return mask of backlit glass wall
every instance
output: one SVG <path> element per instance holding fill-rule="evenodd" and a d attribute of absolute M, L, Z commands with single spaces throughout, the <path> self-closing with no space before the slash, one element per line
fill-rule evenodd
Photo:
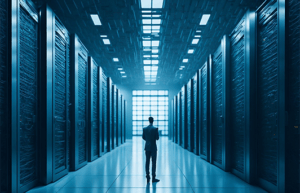
<path fill-rule="evenodd" d="M 132 102 L 133 106 L 132 108 L 133 112 L 132 111 L 133 119 L 132 117 L 133 123 L 133 135 L 142 135 L 143 128 L 149 125 L 148 119 L 151 115 L 154 119 L 154 126 L 159 128 L 160 135 L 168 135 L 168 90 L 133 90 L 133 98 Z"/>

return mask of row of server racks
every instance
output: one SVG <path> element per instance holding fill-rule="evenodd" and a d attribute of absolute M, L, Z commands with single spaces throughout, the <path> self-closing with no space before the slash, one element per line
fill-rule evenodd
<path fill-rule="evenodd" d="M 24 192 L 39 184 L 48 184 L 57 180 L 71 171 L 77 170 L 92 161 L 119 146 L 125 142 L 126 108 L 126 101 L 110 78 L 105 75 L 102 68 L 98 66 L 93 58 L 88 56 L 88 51 L 76 34 L 70 34 L 49 6 L 45 6 L 38 10 L 33 3 L 28 0 L 0 0 L 0 133 L 0 192 Z"/>
<path fill-rule="evenodd" d="M 257 184 L 270 192 L 299 192 L 299 180 L 300 148 L 299 144 L 300 108 L 300 19 L 299 15 L 300 7 L 299 1 L 293 0 L 287 1 L 281 0 L 264 2 L 256 11 L 248 11 L 230 34 L 223 37 L 220 45 L 216 51 L 208 57 L 205 63 L 172 100 L 172 125 L 170 129 L 171 138 L 174 142 L 220 168 L 233 173 L 248 183 Z"/>

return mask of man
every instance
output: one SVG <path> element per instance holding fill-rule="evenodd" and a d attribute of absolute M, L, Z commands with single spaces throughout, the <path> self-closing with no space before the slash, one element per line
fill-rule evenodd
<path fill-rule="evenodd" d="M 150 158 L 152 158 L 152 182 L 157 182 L 161 181 L 155 178 L 156 176 L 155 174 L 156 170 L 156 165 L 157 151 L 156 140 L 159 140 L 159 137 L 158 128 L 154 127 L 153 124 L 154 120 L 153 117 L 149 117 L 149 121 L 150 125 L 144 128 L 143 129 L 143 138 L 146 142 L 145 146 L 146 162 L 146 173 L 147 183 L 151 182 L 150 181 L 150 174 L 149 170 Z"/>

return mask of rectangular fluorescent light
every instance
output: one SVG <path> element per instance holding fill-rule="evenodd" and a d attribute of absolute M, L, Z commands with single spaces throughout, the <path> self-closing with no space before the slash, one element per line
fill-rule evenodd
<path fill-rule="evenodd" d="M 108 36 L 106 35 L 100 35 L 100 37 L 104 38 Z"/>
<path fill-rule="evenodd" d="M 143 26 L 143 30 L 151 30 L 151 26 Z"/>
<path fill-rule="evenodd" d="M 151 49 L 145 49 L 144 47 L 143 51 L 151 51 Z"/>
<path fill-rule="evenodd" d="M 196 30 L 196 33 L 201 33 L 201 30 Z"/>
<path fill-rule="evenodd" d="M 152 8 L 155 8 L 162 9 L 164 0 L 151 0 L 153 1 Z"/>
<path fill-rule="evenodd" d="M 122 70 L 124 69 L 119 67 L 118 70 Z"/>
<path fill-rule="evenodd" d="M 152 70 L 157 71 L 158 70 L 158 66 L 152 66 Z"/>
<path fill-rule="evenodd" d="M 152 24 L 161 24 L 161 19 L 152 19 Z"/>
<path fill-rule="evenodd" d="M 159 25 L 157 26 L 152 26 L 152 29 L 155 30 L 160 30 L 160 26 Z"/>
<path fill-rule="evenodd" d="M 150 71 L 151 70 L 151 66 L 144 66 L 144 70 L 146 71 Z"/>
<path fill-rule="evenodd" d="M 188 61 L 188 59 L 183 59 L 183 63 L 187 63 Z"/>
<path fill-rule="evenodd" d="M 206 25 L 210 17 L 210 14 L 203 14 L 199 25 Z"/>
<path fill-rule="evenodd" d="M 151 11 L 147 11 L 143 10 L 142 13 L 151 13 Z"/>
<path fill-rule="evenodd" d="M 111 44 L 109 39 L 103 39 L 104 44 L 106 45 L 110 45 Z"/>
<path fill-rule="evenodd" d="M 151 8 L 151 0 L 141 0 L 141 8 L 144 9 Z"/>
<path fill-rule="evenodd" d="M 145 55 L 142 57 L 148 58 L 152 56 L 149 55 Z"/>
<path fill-rule="evenodd" d="M 152 55 L 153 58 L 158 58 L 160 56 L 158 55 Z"/>
<path fill-rule="evenodd" d="M 152 32 L 150 31 L 152 30 L 143 30 L 143 33 L 147 34 Z"/>
<path fill-rule="evenodd" d="M 192 42 L 192 44 L 198 44 L 199 40 L 200 39 L 193 39 Z"/>
<path fill-rule="evenodd" d="M 117 58 L 113 58 L 114 63 L 115 62 L 119 62 L 119 59 Z"/>
<path fill-rule="evenodd" d="M 195 38 L 200 38 L 202 36 L 200 35 L 195 35 Z"/>
<path fill-rule="evenodd" d="M 121 77 L 125 78 L 128 76 L 125 75 Z"/>
<path fill-rule="evenodd" d="M 144 62 L 143 60 L 144 64 L 151 64 L 151 60 L 144 60 Z"/>
<path fill-rule="evenodd" d="M 142 19 L 142 23 L 145 24 L 151 24 L 151 19 Z"/>
<path fill-rule="evenodd" d="M 194 49 L 189 49 L 188 52 L 188 54 L 193 54 L 194 53 Z"/>
<path fill-rule="evenodd" d="M 185 68 L 185 66 L 180 66 L 180 68 Z"/>
<path fill-rule="evenodd" d="M 146 76 L 150 76 L 151 74 L 151 72 L 149 71 L 145 71 L 144 74 Z"/>
<path fill-rule="evenodd" d="M 152 46 L 154 47 L 158 47 L 160 43 L 160 41 L 152 41 Z"/>
<path fill-rule="evenodd" d="M 160 62 L 157 60 L 152 60 L 152 64 L 158 64 Z"/>
<path fill-rule="evenodd" d="M 162 15 L 152 15 L 152 17 L 157 18 L 161 16 Z"/>
<path fill-rule="evenodd" d="M 125 74 L 125 72 L 123 71 L 119 72 L 122 74 Z"/>
<path fill-rule="evenodd" d="M 151 45 L 151 41 L 143 41 L 143 47 L 150 47 Z"/>
<path fill-rule="evenodd" d="M 98 15 L 99 14 L 92 14 L 90 15 L 93 21 L 94 25 L 98 26 L 102 25 L 102 24 Z"/>
<path fill-rule="evenodd" d="M 160 51 L 157 49 L 152 49 L 152 53 L 158 53 Z"/>
<path fill-rule="evenodd" d="M 151 17 L 151 15 L 142 15 L 142 17 Z"/>

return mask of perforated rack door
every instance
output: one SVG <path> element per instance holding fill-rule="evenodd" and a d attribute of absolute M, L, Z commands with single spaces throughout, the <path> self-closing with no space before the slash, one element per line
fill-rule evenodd
<path fill-rule="evenodd" d="M 189 151 L 193 151 L 192 146 L 193 141 L 192 141 L 191 137 L 192 135 L 191 130 L 192 132 L 192 121 L 191 116 L 192 118 L 192 111 L 191 113 L 192 107 L 192 103 L 191 105 L 192 100 L 192 96 L 191 98 L 192 92 L 191 90 L 192 86 L 192 82 L 190 79 L 186 86 L 186 109 L 187 113 L 186 120 L 186 138 L 187 142 L 186 143 L 186 147 Z"/>
<path fill-rule="evenodd" d="M 193 139 L 193 152 L 197 155 L 199 155 L 199 117 L 199 91 L 198 87 L 199 81 L 199 72 L 198 70 L 194 76 L 193 75 L 192 82 L 192 113 L 193 111 L 192 118 L 192 128 L 193 132 L 191 136 Z"/>
<path fill-rule="evenodd" d="M 124 135 L 123 126 L 124 128 L 123 124 L 124 120 L 123 119 L 123 110 L 124 108 L 122 100 L 123 102 L 123 95 L 120 95 L 120 99 L 119 103 L 120 107 L 120 114 L 119 112 L 120 120 L 120 128 L 119 128 L 121 139 L 121 144 L 125 143 L 124 142 Z"/>
<path fill-rule="evenodd" d="M 121 133 L 122 135 L 121 119 L 121 98 L 122 94 L 121 96 L 120 91 L 118 88 L 117 93 L 117 101 L 118 99 L 117 107 L 118 111 L 117 109 L 117 135 L 118 139 L 117 142 L 117 146 L 120 146 L 122 144 Z"/>
<path fill-rule="evenodd" d="M 126 127 L 127 120 L 126 122 L 127 112 L 127 102 L 124 98 L 124 124 L 123 128 L 124 134 L 124 144 L 126 141 L 126 131 L 127 125 Z"/>
<path fill-rule="evenodd" d="M 186 115 L 186 97 L 187 99 L 186 95 L 187 91 L 186 93 L 186 86 L 187 85 L 183 86 L 180 93 L 181 97 L 180 100 L 181 98 L 181 105 L 180 103 L 181 107 L 180 111 L 181 117 L 181 137 L 182 141 L 181 146 L 184 148 L 188 147 L 187 146 L 187 129 L 186 131 L 187 127 L 186 120 L 187 120 Z"/>
<path fill-rule="evenodd" d="M 177 133 L 178 139 L 177 144 L 180 145 L 181 145 L 182 141 L 182 137 L 181 133 L 182 135 L 181 124 L 181 112 L 180 114 L 181 110 L 181 95 L 179 92 L 177 95 Z"/>
<path fill-rule="evenodd" d="M 230 168 L 227 167 L 229 166 L 228 162 L 229 156 L 226 155 L 229 153 L 229 148 L 228 144 L 230 140 L 229 139 L 228 131 L 229 129 L 228 125 L 229 121 L 228 104 L 229 95 L 228 88 L 228 72 L 227 64 L 229 64 L 229 46 L 228 37 L 224 36 L 219 47 L 214 54 L 212 58 L 211 73 L 211 110 L 211 146 L 210 151 L 211 149 L 211 157 L 210 161 L 215 165 L 221 168 L 226 171 Z"/>
<path fill-rule="evenodd" d="M 8 32 L 9 16 L 9 11 L 8 9 L 9 5 L 7 0 L 0 0 L 0 16 L 1 20 L 0 31 L 0 192 L 8 192 L 9 188 L 8 181 L 10 178 L 9 169 L 8 171 L 9 165 L 9 150 L 8 152 L 10 140 L 9 133 L 9 119 L 10 121 L 9 113 L 10 115 L 9 106 L 9 101 L 8 97 L 11 97 L 6 93 L 10 93 L 8 91 L 9 82 L 8 81 L 8 72 L 9 68 L 8 63 L 9 65 L 8 58 L 8 47 L 9 39 Z"/>
<path fill-rule="evenodd" d="M 283 4 L 281 8 L 277 7 L 284 2 L 280 0 L 279 1 L 273 0 L 275 1 L 266 1 L 257 11 L 257 97 L 257 132 L 258 146 L 257 163 L 259 183 L 269 191 L 274 192 L 284 192 L 284 169 L 285 165 L 284 160 L 280 158 L 284 157 L 284 148 L 285 144 L 284 140 L 285 114 L 285 85 L 284 87 L 285 79 L 284 49 L 284 42 L 282 42 L 285 37 L 284 30 L 285 16 Z"/>
<path fill-rule="evenodd" d="M 110 77 L 108 77 L 107 80 L 107 152 L 111 151 L 113 146 L 112 145 L 112 136 L 111 138 L 113 126 L 112 121 L 113 121 L 112 104 L 113 106 L 112 97 L 113 92 L 112 89 L 112 81 Z"/>
<path fill-rule="evenodd" d="M 199 142 L 200 140 L 199 147 L 199 153 L 202 158 L 208 161 L 210 160 L 210 132 L 209 121 L 210 113 L 209 115 L 210 103 L 209 99 L 210 94 L 209 85 L 209 72 L 210 66 L 208 60 L 202 67 L 199 71 L 199 97 L 200 101 L 199 110 L 199 130 L 200 128 L 199 135 Z"/>
<path fill-rule="evenodd" d="M 117 122 L 117 90 L 116 85 L 112 85 L 112 124 L 111 135 L 112 149 L 116 148 L 116 136 L 117 132 L 116 134 Z"/>
<path fill-rule="evenodd" d="M 107 140 L 108 136 L 107 129 L 108 122 L 107 121 L 107 78 L 102 68 L 100 66 L 99 68 L 100 80 L 100 84 L 101 84 L 99 89 L 101 93 L 100 96 L 100 105 L 101 113 L 100 117 L 102 125 L 101 128 L 102 129 L 101 134 L 102 134 L 101 139 L 101 144 L 102 148 L 101 149 L 101 153 L 102 155 L 107 152 L 108 148 Z"/>
<path fill-rule="evenodd" d="M 18 136 L 18 150 L 19 154 L 18 159 L 18 190 L 22 192 L 26 191 L 36 185 L 38 180 L 38 124 L 37 126 L 38 114 L 37 110 L 38 104 L 38 72 L 37 74 L 38 66 L 38 14 L 32 3 L 29 1 L 19 1 L 19 36 L 20 38 L 18 42 L 19 48 L 19 66 L 18 70 L 19 72 L 18 89 L 19 105 L 18 109 L 19 113 L 18 118 L 19 127 L 17 132 Z"/>
<path fill-rule="evenodd" d="M 89 146 L 88 151 L 88 161 L 92 161 L 98 158 L 99 156 L 99 143 L 100 145 L 99 139 L 100 136 L 99 131 L 100 133 L 99 126 L 99 107 L 100 109 L 99 102 L 99 69 L 96 63 L 91 56 L 90 58 L 89 56 L 89 62 L 88 66 L 89 74 L 89 98 L 88 102 L 89 106 L 89 121 L 88 128 L 89 138 L 88 142 Z"/>
<path fill-rule="evenodd" d="M 77 35 L 73 34 L 71 37 L 71 100 L 71 125 L 72 123 L 71 132 L 71 140 L 72 140 L 70 149 L 71 151 L 71 170 L 76 170 L 82 167 L 87 164 L 88 154 L 88 132 L 87 128 L 88 112 L 88 52 L 87 50 L 79 39 Z"/>
<path fill-rule="evenodd" d="M 174 142 L 177 143 L 178 143 L 178 123 L 179 125 L 178 118 L 178 114 L 177 110 L 178 112 L 178 107 L 177 102 L 178 104 L 177 95 L 175 95 L 174 98 L 174 131 L 175 129 L 174 134 Z"/>

